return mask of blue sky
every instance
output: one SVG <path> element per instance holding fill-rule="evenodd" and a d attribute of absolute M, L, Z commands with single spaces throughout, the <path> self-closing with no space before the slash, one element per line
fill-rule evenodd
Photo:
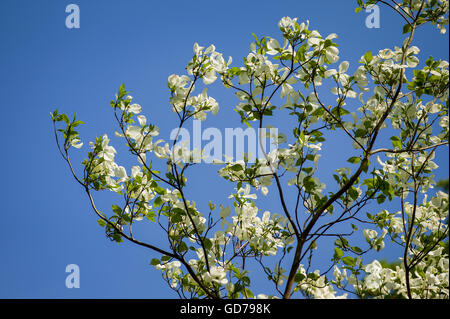
<path fill-rule="evenodd" d="M 147 264 L 156 255 L 142 248 L 125 243 L 118 245 L 108 240 L 98 225 L 83 191 L 72 179 L 55 146 L 49 112 L 56 108 L 86 122 L 79 132 L 85 142 L 105 133 L 112 136 L 115 129 L 109 102 L 121 84 L 125 84 L 150 120 L 161 128 L 161 137 L 166 139 L 176 120 L 168 105 L 167 77 L 172 73 L 183 74 L 184 68 L 191 56 L 194 42 L 206 46 L 212 43 L 227 57 L 232 55 L 235 67 L 241 65 L 242 57 L 247 55 L 253 32 L 260 37 L 267 35 L 281 39 L 277 23 L 282 16 L 298 17 L 300 21 L 310 20 L 310 29 L 317 29 L 323 35 L 337 33 L 341 60 L 350 60 L 350 71 L 356 69 L 358 59 L 368 50 L 374 51 L 400 44 L 404 37 L 401 33 L 402 21 L 385 7 L 381 7 L 381 29 L 367 29 L 364 23 L 367 13 L 354 14 L 355 1 L 229 1 L 223 2 L 201 1 L 148 1 L 84 0 L 72 1 L 80 7 L 81 24 L 79 29 L 68 29 L 65 25 L 67 0 L 3 0 L 0 15 L 0 39 L 3 47 L 0 53 L 0 89 L 2 100 L 0 135 L 2 148 L 0 162 L 3 172 L 1 217 L 0 248 L 0 298 L 172 298 L 177 297 L 161 279 L 160 273 Z M 233 187 L 218 178 L 204 180 L 212 174 L 198 174 L 202 169 L 213 174 L 218 167 L 200 166 L 189 173 L 190 183 L 188 194 L 204 208 L 209 199 L 224 204 Z M 221 107 L 218 117 L 209 116 L 203 127 L 234 127 L 239 125 L 238 115 L 232 110 L 236 99 L 233 93 L 213 84 L 208 92 L 218 100 Z M 448 60 L 448 35 L 442 35 L 430 26 L 417 31 L 414 44 L 421 48 L 420 56 L 422 63 L 429 55 Z M 336 136 L 328 146 L 323 161 L 324 182 L 331 181 L 331 171 L 348 158 L 344 156 L 341 163 L 335 157 L 343 151 Z M 81 273 L 81 289 L 65 288 L 65 266 L 73 263 L 79 265 Z M 448 177 L 448 148 L 438 154 L 438 175 Z M 261 203 L 274 213 L 281 208 L 267 199 Z M 148 230 L 144 238 L 159 243 L 159 237 Z M 98 204 L 111 207 L 110 197 L 101 196 Z M 74 162 L 80 162 L 86 149 L 74 152 Z M 119 140 L 113 138 L 111 143 L 120 151 Z M 262 278 L 257 289 L 266 287 Z"/>

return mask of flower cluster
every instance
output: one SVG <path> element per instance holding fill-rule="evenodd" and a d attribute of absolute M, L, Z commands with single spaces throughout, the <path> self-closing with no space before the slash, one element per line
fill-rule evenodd
<path fill-rule="evenodd" d="M 186 68 L 189 76 L 185 75 L 179 75 L 173 74 L 169 76 L 167 84 L 171 93 L 170 103 L 173 111 L 179 114 L 182 113 L 200 120 L 206 120 L 206 112 L 210 111 L 215 115 L 217 114 L 219 107 L 217 102 L 214 98 L 207 96 L 207 89 L 205 88 L 202 93 L 196 96 L 191 95 L 195 88 L 195 83 L 197 79 L 202 79 L 205 85 L 212 84 L 217 78 L 217 74 L 221 74 L 225 73 L 232 61 L 231 56 L 226 63 L 222 54 L 215 51 L 215 46 L 212 45 L 207 48 L 202 47 L 195 43 L 193 49 L 195 54 L 188 64 Z"/>
<path fill-rule="evenodd" d="M 297 271 L 296 280 L 297 285 L 295 289 L 302 292 L 308 296 L 312 297 L 316 299 L 346 299 L 347 295 L 346 293 L 340 296 L 335 295 L 337 294 L 332 285 L 324 275 L 321 276 L 319 269 L 313 272 L 307 273 L 303 265 L 300 265 Z M 334 276 L 339 278 L 341 275 L 340 270 L 335 266 Z"/>

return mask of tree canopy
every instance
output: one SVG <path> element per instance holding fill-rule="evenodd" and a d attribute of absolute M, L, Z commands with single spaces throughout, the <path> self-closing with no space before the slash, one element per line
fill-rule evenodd
<path fill-rule="evenodd" d="M 157 123 L 150 122 L 125 86 L 121 86 L 110 104 L 118 129 L 116 133 L 139 164 L 127 169 L 114 161 L 117 153 L 106 134 L 88 143 L 90 148 L 80 170 L 72 164 L 70 150 L 82 148 L 83 143 L 77 129 L 83 122 L 56 111 L 51 113 L 57 145 L 75 180 L 85 191 L 90 204 L 108 238 L 117 242 L 126 240 L 149 249 L 155 253 L 151 263 L 175 292 L 182 298 L 275 298 L 307 297 L 318 298 L 449 298 L 448 221 L 448 191 L 436 190 L 435 163 L 436 149 L 448 147 L 448 62 L 437 57 L 429 57 L 422 66 L 417 56 L 421 50 L 414 43 L 414 35 L 420 26 L 432 23 L 443 33 L 448 22 L 448 2 L 434 0 L 366 1 L 358 0 L 356 12 L 375 4 L 388 5 L 404 22 L 404 41 L 388 48 L 363 53 L 354 72 L 349 72 L 350 63 L 340 57 L 336 33 L 324 36 L 317 30 L 311 30 L 308 21 L 299 22 L 297 18 L 284 17 L 279 21 L 280 37 L 255 36 L 242 65 L 234 66 L 236 59 L 224 58 L 214 45 L 204 47 L 194 43 L 193 55 L 186 67 L 186 74 L 169 76 L 167 83 L 171 109 L 175 116 L 175 136 L 167 142 L 159 138 Z M 229 196 L 231 206 L 219 205 L 209 202 L 209 211 L 202 211 L 186 193 L 189 183 L 186 172 L 194 165 L 211 157 L 206 150 L 191 149 L 180 141 L 182 131 L 189 121 L 205 121 L 211 113 L 220 116 L 219 101 L 208 95 L 207 86 L 218 81 L 238 98 L 235 107 L 242 127 L 259 130 L 257 143 L 263 157 L 255 158 L 246 153 L 241 160 L 226 157 L 212 162 L 220 167 L 217 174 L 235 186 L 235 192 Z M 317 175 L 321 153 L 326 152 L 327 137 L 338 132 L 344 136 L 342 143 L 350 144 L 358 155 L 346 157 L 348 165 L 328 173 L 334 177 L 335 185 L 325 185 Z M 159 246 L 142 240 L 132 229 L 137 222 L 162 229 L 166 236 L 166 246 Z M 398 246 L 402 252 L 398 263 L 390 265 L 377 259 L 368 262 L 363 258 L 370 252 L 383 250 L 388 244 Z M 273 285 L 272 291 L 257 294 L 252 288 L 252 272 L 246 267 L 250 262 L 259 267 Z M 118 194 L 120 199 L 107 210 L 98 209 L 93 194 L 107 190 Z M 295 126 L 272 131 L 264 120 L 286 114 L 295 120 Z M 322 271 L 311 269 L 314 257 L 330 245 L 334 248 L 327 265 L 321 265 Z M 258 196 L 270 196 L 279 203 L 279 211 L 272 213 L 258 206 Z M 269 151 L 262 140 L 268 136 L 276 146 Z M 323 97 L 330 86 L 335 99 L 330 100 Z M 389 202 L 398 207 L 390 212 L 384 205 Z"/>

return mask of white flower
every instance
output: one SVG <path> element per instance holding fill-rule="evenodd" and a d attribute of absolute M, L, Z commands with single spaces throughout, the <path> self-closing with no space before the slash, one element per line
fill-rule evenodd
<path fill-rule="evenodd" d="M 331 69 L 324 72 L 324 78 L 328 78 L 333 75 L 337 74 L 337 71 L 335 69 Z"/>
<path fill-rule="evenodd" d="M 115 176 L 119 178 L 120 179 L 116 182 L 121 182 L 127 179 L 127 174 L 125 168 L 123 166 L 119 166 L 115 168 L 114 171 L 113 170 Z"/>
<path fill-rule="evenodd" d="M 417 66 L 419 62 L 419 59 L 418 58 L 414 56 L 411 56 L 406 59 L 406 63 L 408 67 L 413 68 Z"/>
<path fill-rule="evenodd" d="M 393 50 L 387 49 L 383 49 L 385 50 L 380 50 L 378 54 L 382 59 L 389 59 L 393 57 L 394 55 L 392 51 Z"/>
<path fill-rule="evenodd" d="M 283 31 L 287 29 L 288 28 L 293 28 L 295 27 L 295 23 L 297 20 L 297 18 L 291 19 L 290 17 L 286 16 L 280 20 L 278 24 L 279 28 Z"/>
<path fill-rule="evenodd" d="M 137 126 L 129 126 L 126 130 L 126 135 L 132 139 L 138 141 L 143 137 L 142 135 L 141 128 Z"/>
<path fill-rule="evenodd" d="M 268 188 L 264 186 L 262 187 L 261 188 L 261 192 L 265 197 L 268 193 Z"/>
<path fill-rule="evenodd" d="M 212 69 L 205 73 L 205 75 L 203 77 L 203 81 L 205 85 L 207 85 L 213 83 L 217 78 L 216 73 L 214 69 Z"/>
<path fill-rule="evenodd" d="M 370 243 L 373 239 L 377 237 L 377 231 L 369 229 L 365 229 L 363 232 L 364 238 L 365 236 L 366 241 Z"/>
<path fill-rule="evenodd" d="M 101 151 L 98 155 L 99 157 L 103 157 L 105 160 L 106 161 L 114 162 L 114 158 L 116 153 L 117 153 L 114 147 L 109 145 L 108 145 L 110 140 L 106 134 L 104 134 L 102 140 L 102 147 L 103 151 Z"/>
<path fill-rule="evenodd" d="M 339 55 L 338 57 L 339 51 L 336 47 L 332 46 L 328 46 L 330 47 L 326 48 L 325 53 L 327 59 L 330 63 L 334 63 L 338 61 L 339 59 Z"/>
<path fill-rule="evenodd" d="M 250 79 L 247 73 L 248 72 L 241 72 L 239 75 L 239 84 L 244 85 L 242 84 L 246 84 L 250 82 Z"/>
<path fill-rule="evenodd" d="M 215 51 L 215 47 L 212 43 L 205 51 L 204 53 L 207 54 L 213 53 Z"/>
<path fill-rule="evenodd" d="M 240 196 L 246 199 L 257 199 L 257 195 L 255 194 L 250 194 L 250 186 L 248 183 L 245 188 L 240 188 L 237 193 L 238 194 L 244 194 Z"/>
<path fill-rule="evenodd" d="M 348 70 L 349 64 L 349 62 L 347 61 L 343 61 L 339 66 L 339 73 L 344 73 Z"/>
<path fill-rule="evenodd" d="M 280 49 L 280 46 L 277 40 L 272 38 L 267 42 L 267 47 L 268 49 L 267 54 L 271 55 L 275 55 L 277 54 L 279 49 Z"/>
<path fill-rule="evenodd" d="M 169 85 L 175 88 L 185 88 L 188 83 L 190 82 L 190 78 L 188 76 L 184 75 L 180 76 L 175 74 L 173 74 L 168 77 L 168 81 Z"/>
<path fill-rule="evenodd" d="M 78 149 L 82 147 L 83 143 L 83 141 L 82 143 L 79 137 L 77 137 L 73 138 L 70 142 L 71 146 L 74 147 Z"/>
<path fill-rule="evenodd" d="M 347 92 L 346 90 L 346 97 L 351 98 L 355 98 L 357 97 L 357 93 L 356 92 L 352 90 L 348 90 Z"/>
<path fill-rule="evenodd" d="M 209 275 L 207 279 L 211 280 L 222 285 L 224 285 L 228 283 L 228 281 L 226 277 L 226 273 L 224 268 L 215 266 L 213 266 L 212 268 L 211 266 L 209 273 L 206 275 L 210 274 Z"/>
<path fill-rule="evenodd" d="M 138 115 L 137 117 L 138 121 L 141 126 L 145 126 L 146 124 L 146 117 L 143 115 Z"/>
<path fill-rule="evenodd" d="M 367 272 L 371 274 L 379 274 L 382 268 L 382 266 L 379 262 L 378 260 L 374 260 L 373 262 L 365 266 L 364 269 Z"/>
<path fill-rule="evenodd" d="M 129 105 L 127 109 L 128 109 L 128 111 L 135 114 L 139 114 L 140 113 L 142 109 L 140 105 L 138 104 L 132 104 L 130 105 Z"/>
<path fill-rule="evenodd" d="M 198 43 L 194 43 L 193 50 L 196 55 L 199 55 L 200 53 L 204 48 L 204 47 L 199 46 Z"/>
<path fill-rule="evenodd" d="M 228 216 L 230 215 L 230 209 L 228 206 L 222 209 L 221 210 L 219 214 L 220 217 L 224 219 Z"/>
<path fill-rule="evenodd" d="M 227 68 L 227 67 L 231 62 L 231 56 L 227 64 L 223 58 L 222 54 L 221 54 L 217 52 L 213 52 L 210 56 L 210 60 L 209 60 L 213 69 L 217 72 L 219 73 L 223 73 Z"/>

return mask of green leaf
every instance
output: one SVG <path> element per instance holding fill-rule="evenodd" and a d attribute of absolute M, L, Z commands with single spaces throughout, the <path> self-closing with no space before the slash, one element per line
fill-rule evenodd
<path fill-rule="evenodd" d="M 349 111 L 345 109 L 340 106 L 339 106 L 332 108 L 331 112 L 335 117 L 339 117 L 344 116 L 351 113 Z"/>
<path fill-rule="evenodd" d="M 334 248 L 335 254 L 333 255 L 337 258 L 335 259 L 340 259 L 344 254 L 344 253 L 340 248 L 336 247 Z"/>
<path fill-rule="evenodd" d="M 405 24 L 403 27 L 403 34 L 408 33 L 412 31 L 412 26 L 409 24 Z"/>
<path fill-rule="evenodd" d="M 171 257 L 164 255 L 161 257 L 161 261 L 164 262 L 168 261 L 172 258 Z"/>
<path fill-rule="evenodd" d="M 156 193 L 160 195 L 164 195 L 166 191 L 165 189 L 157 185 L 153 187 L 153 189 Z"/>
<path fill-rule="evenodd" d="M 339 237 L 339 238 L 335 240 L 334 244 L 339 247 L 344 247 L 344 248 L 348 246 L 348 241 L 347 239 L 343 237 Z"/>
<path fill-rule="evenodd" d="M 155 220 L 156 214 L 152 211 L 151 211 L 147 213 L 146 218 L 151 221 L 154 222 L 155 222 Z"/>
<path fill-rule="evenodd" d="M 178 223 L 182 221 L 185 214 L 185 213 L 182 209 L 176 208 L 172 211 L 172 214 L 170 219 L 173 224 Z"/>
<path fill-rule="evenodd" d="M 363 185 L 366 185 L 369 189 L 374 188 L 375 188 L 375 179 L 371 178 L 367 178 L 369 179 L 365 179 L 363 182 Z"/>
<path fill-rule="evenodd" d="M 122 214 L 122 210 L 119 206 L 115 205 L 112 205 L 112 209 L 115 214 L 118 215 Z"/>
<path fill-rule="evenodd" d="M 368 51 L 364 54 L 364 58 L 367 63 L 369 63 L 373 60 L 373 56 L 371 52 L 372 51 Z"/>
<path fill-rule="evenodd" d="M 188 247 L 185 242 L 182 241 L 177 248 L 180 253 L 184 252 L 188 250 Z"/>
<path fill-rule="evenodd" d="M 343 263 L 349 266 L 355 266 L 356 264 L 356 259 L 350 256 L 345 256 L 347 257 L 342 258 Z"/>
<path fill-rule="evenodd" d="M 123 84 L 122 84 L 119 89 L 118 99 L 122 99 L 127 93 L 125 89 L 125 85 Z"/>
<path fill-rule="evenodd" d="M 301 282 L 305 279 L 305 275 L 304 275 L 300 273 L 296 273 L 294 279 L 295 282 Z"/>
<path fill-rule="evenodd" d="M 351 187 L 347 192 L 352 200 L 356 200 L 358 198 L 359 194 L 355 187 Z"/>
<path fill-rule="evenodd" d="M 397 136 L 392 136 L 390 139 L 392 142 L 393 147 L 399 149 L 400 149 L 402 145 L 401 142 L 400 138 Z"/>
<path fill-rule="evenodd" d="M 210 250 L 212 247 L 212 243 L 210 239 L 206 238 L 205 237 L 204 244 L 206 250 Z"/>
<path fill-rule="evenodd" d="M 355 137 L 364 137 L 367 133 L 367 131 L 363 129 L 359 128 L 358 128 L 355 133 Z"/>
<path fill-rule="evenodd" d="M 303 144 L 305 143 L 305 138 L 304 131 L 301 131 L 299 137 L 299 139 L 302 145 Z"/>
<path fill-rule="evenodd" d="M 123 242 L 122 236 L 118 233 L 114 233 L 111 237 L 114 241 L 118 243 Z"/>
<path fill-rule="evenodd" d="M 232 171 L 239 171 L 243 170 L 243 168 L 241 164 L 234 164 L 234 165 L 230 167 Z"/>
<path fill-rule="evenodd" d="M 58 116 L 58 111 L 57 109 L 53 111 L 53 112 L 54 113 L 50 112 L 52 120 L 55 121 L 56 121 L 56 119 Z"/>
<path fill-rule="evenodd" d="M 240 68 L 236 67 L 231 67 L 233 68 L 229 69 L 229 72 L 235 75 L 238 75 L 240 72 Z"/>
<path fill-rule="evenodd" d="M 161 198 L 162 197 L 157 197 L 154 201 L 153 203 L 154 207 L 157 207 L 163 204 L 163 202 Z"/>
<path fill-rule="evenodd" d="M 254 296 L 251 290 L 247 288 L 245 288 L 245 293 L 248 298 L 253 299 L 254 297 Z"/>
<path fill-rule="evenodd" d="M 97 222 L 101 227 L 104 227 L 108 224 L 102 219 L 98 219 Z"/>
<path fill-rule="evenodd" d="M 368 160 L 366 160 L 365 164 L 364 162 L 363 170 L 366 174 L 367 173 L 370 165 L 370 161 Z"/>
<path fill-rule="evenodd" d="M 314 179 L 310 176 L 306 176 L 303 180 L 303 185 L 307 193 L 314 189 L 315 185 Z"/>
<path fill-rule="evenodd" d="M 306 160 L 313 161 L 314 161 L 316 156 L 312 154 L 308 154 L 306 157 Z"/>
<path fill-rule="evenodd" d="M 360 162 L 361 160 L 361 158 L 359 157 L 352 157 L 348 159 L 347 162 L 354 164 L 356 164 Z"/>
<path fill-rule="evenodd" d="M 380 204 L 384 202 L 386 200 L 386 196 L 384 194 L 380 194 L 377 198 L 377 203 Z"/>
<path fill-rule="evenodd" d="M 81 124 L 84 124 L 84 122 L 79 120 L 72 122 L 71 126 L 74 127 L 75 127 Z"/>
<path fill-rule="evenodd" d="M 261 46 L 258 38 L 253 32 L 252 35 L 255 39 L 256 44 L 259 46 Z"/>
<path fill-rule="evenodd" d="M 352 249 L 354 252 L 358 253 L 362 253 L 363 252 L 361 248 L 357 246 L 353 246 Z"/>
<path fill-rule="evenodd" d="M 243 119 L 242 122 L 246 124 L 248 127 L 249 128 L 251 128 L 251 126 L 247 119 Z"/>
<path fill-rule="evenodd" d="M 160 260 L 159 260 L 155 258 L 153 258 L 150 263 L 150 265 L 151 265 L 155 266 L 160 264 Z"/>
<path fill-rule="evenodd" d="M 70 122 L 68 116 L 65 114 L 63 113 L 60 115 L 62 120 L 63 120 L 68 126 Z"/>

